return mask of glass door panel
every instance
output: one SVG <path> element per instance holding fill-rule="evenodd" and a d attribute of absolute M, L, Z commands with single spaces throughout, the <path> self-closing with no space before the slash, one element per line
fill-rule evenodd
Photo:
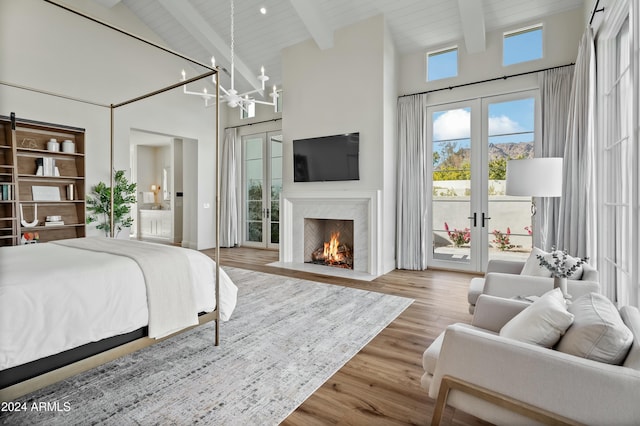
<path fill-rule="evenodd" d="M 279 233 L 280 229 L 279 224 L 280 195 L 282 191 L 282 134 L 270 134 L 269 138 L 270 142 L 270 188 L 268 224 L 270 240 L 268 246 L 274 248 L 278 246 L 279 242 Z"/>
<path fill-rule="evenodd" d="M 282 190 L 282 137 L 280 131 L 253 135 L 243 136 L 243 162 L 244 192 L 243 196 L 244 214 L 244 245 L 265 248 L 278 248 L 279 242 L 279 224 L 280 194 Z"/>
<path fill-rule="evenodd" d="M 531 197 L 510 196 L 505 194 L 506 165 L 508 160 L 534 158 L 535 124 L 535 97 L 519 94 L 515 100 L 513 95 L 486 99 L 485 104 L 485 126 L 488 135 L 482 139 L 486 140 L 487 183 L 487 210 L 490 223 L 485 223 L 488 241 L 488 259 L 525 260 L 529 255 L 532 246 Z"/>
<path fill-rule="evenodd" d="M 244 192 L 245 206 L 244 213 L 245 223 L 244 232 L 245 244 L 256 243 L 259 245 L 264 245 L 263 234 L 264 174 L 264 137 L 261 135 L 252 135 L 243 138 L 244 146 L 244 171 L 245 179 Z"/>
<path fill-rule="evenodd" d="M 461 106 L 456 108 L 441 110 L 429 110 L 429 133 L 431 137 L 432 157 L 432 197 L 431 210 L 433 242 L 430 263 L 437 266 L 451 267 L 457 269 L 471 269 L 473 236 L 470 224 L 472 194 L 471 181 L 471 117 L 472 111 L 470 106 Z"/>

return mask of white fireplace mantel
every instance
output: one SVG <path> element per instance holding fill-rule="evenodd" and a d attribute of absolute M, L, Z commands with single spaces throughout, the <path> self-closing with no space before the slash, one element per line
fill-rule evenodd
<path fill-rule="evenodd" d="M 380 191 L 372 190 L 370 191 L 326 191 L 300 192 L 287 192 L 281 194 L 280 226 L 281 230 L 280 239 L 280 262 L 284 264 L 304 264 L 304 218 L 354 220 L 354 271 L 371 275 L 375 277 L 382 274 L 382 262 L 379 241 L 381 234 L 381 198 Z M 331 275 L 331 270 L 336 268 L 321 266 Z"/>

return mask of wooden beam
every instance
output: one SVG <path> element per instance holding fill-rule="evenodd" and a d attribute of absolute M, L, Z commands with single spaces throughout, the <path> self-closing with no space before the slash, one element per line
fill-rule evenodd
<path fill-rule="evenodd" d="M 319 48 L 322 50 L 328 49 L 333 47 L 333 32 L 329 27 L 326 20 L 314 0 L 289 0 Z"/>
<path fill-rule="evenodd" d="M 468 53 L 478 53 L 486 50 L 486 33 L 482 0 L 458 0 L 459 9 L 466 48 Z"/>
<path fill-rule="evenodd" d="M 230 63 L 231 59 L 230 45 L 217 33 L 194 7 L 188 2 L 177 2 L 174 0 L 159 0 L 159 2 L 184 28 L 189 33 L 207 50 L 220 52 L 223 58 Z M 261 90 L 262 84 L 257 78 L 258 71 L 252 71 L 237 54 L 234 54 L 234 65 L 239 74 L 250 84 L 253 90 Z M 216 62 L 219 62 L 219 58 L 216 58 Z"/>

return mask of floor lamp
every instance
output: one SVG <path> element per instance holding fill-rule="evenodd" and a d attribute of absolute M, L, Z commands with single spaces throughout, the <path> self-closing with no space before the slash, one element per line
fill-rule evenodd
<path fill-rule="evenodd" d="M 531 206 L 531 222 L 532 240 L 534 237 L 533 233 L 536 211 L 536 205 L 533 197 L 560 197 L 562 194 L 562 184 L 563 178 L 562 174 L 563 158 L 533 158 L 531 159 L 508 160 L 506 172 L 506 195 L 519 196 L 528 196 L 532 197 Z"/>

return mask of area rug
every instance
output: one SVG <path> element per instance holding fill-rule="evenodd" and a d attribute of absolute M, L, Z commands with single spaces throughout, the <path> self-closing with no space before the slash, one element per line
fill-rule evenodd
<path fill-rule="evenodd" d="M 8 425 L 37 424 L 55 425 L 96 424 L 119 425 L 276 425 L 282 421 L 372 339 L 412 303 L 412 299 L 229 267 L 224 267 L 239 289 L 237 307 L 230 321 L 221 324 L 221 346 L 213 346 L 214 328 L 212 322 L 21 398 L 12 405 L 13 411 L 0 411 L 1 422 Z"/>

